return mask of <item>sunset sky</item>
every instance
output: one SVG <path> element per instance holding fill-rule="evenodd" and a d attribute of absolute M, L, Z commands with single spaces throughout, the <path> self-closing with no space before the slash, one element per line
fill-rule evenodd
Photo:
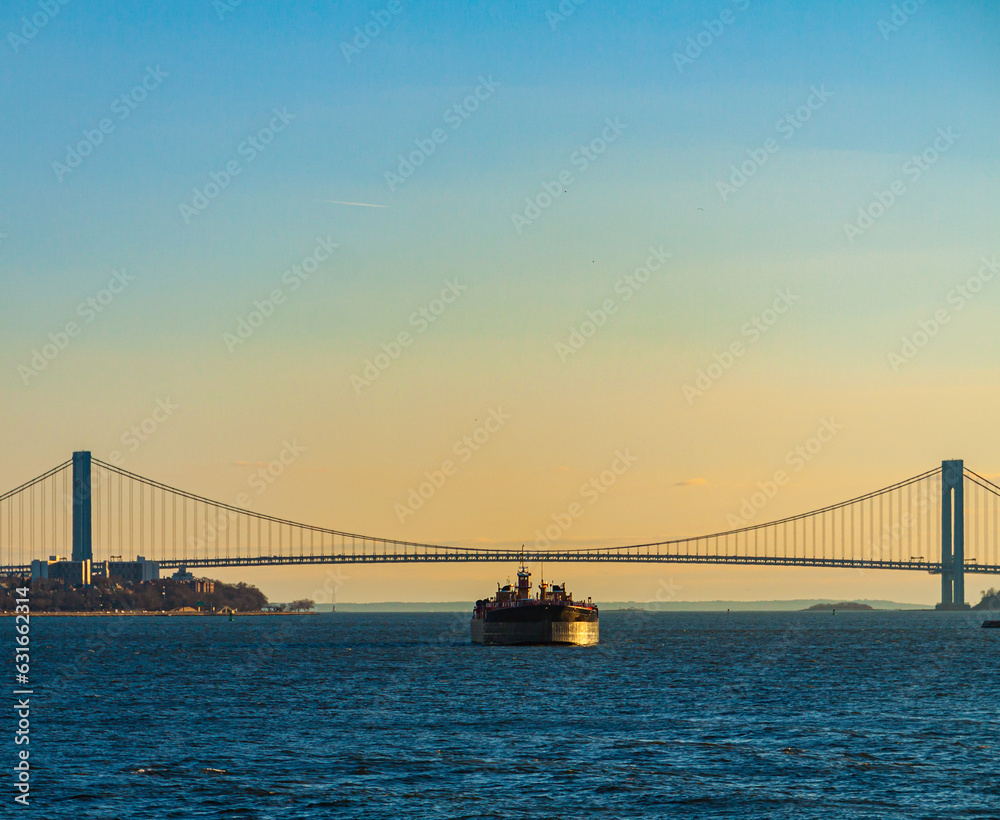
<path fill-rule="evenodd" d="M 128 470 L 229 503 L 248 491 L 255 510 L 307 523 L 399 539 L 465 545 L 528 544 L 573 502 L 585 511 L 551 546 L 625 544 L 727 529 L 757 485 L 786 468 L 793 479 L 752 518 L 752 524 L 834 503 L 962 457 L 977 473 L 1000 474 L 997 320 L 1000 303 L 1000 10 L 995 3 L 875 2 L 551 3 L 403 3 L 68 2 L 49 20 L 36 1 L 11 0 L 0 14 L 0 78 L 6 113 L 0 124 L 0 406 L 3 412 L 0 488 L 10 489 L 85 448 L 106 461 L 118 450 Z M 651 600 L 669 583 L 679 599 L 875 598 L 934 603 L 940 584 L 924 574 L 731 567 L 565 565 L 556 571 L 575 593 L 601 600 Z M 473 600 L 513 571 L 502 565 L 346 567 L 340 601 Z M 314 595 L 327 567 L 218 573 L 256 583 L 275 601 Z M 457 467 L 421 508 L 403 515 L 411 492 L 450 459 Z M 298 453 L 282 476 L 259 492 L 252 476 L 291 444 Z M 804 463 L 793 456 L 823 426 L 836 432 Z M 617 461 L 620 476 L 600 494 L 582 489 Z M 50 359 L 42 352 L 72 321 L 80 332 Z M 141 440 L 128 432 L 160 407 L 155 430 Z M 990 582 L 967 578 L 970 598 Z"/>

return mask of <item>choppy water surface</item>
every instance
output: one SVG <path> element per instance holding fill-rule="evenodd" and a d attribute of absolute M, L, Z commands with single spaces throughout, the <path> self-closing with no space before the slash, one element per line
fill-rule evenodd
<path fill-rule="evenodd" d="M 932 613 L 746 614 L 607 613 L 601 615 L 602 645 L 591 648 L 495 648 L 470 645 L 467 616 L 330 614 L 299 618 L 40 618 L 33 621 L 35 702 L 31 752 L 36 764 L 33 808 L 16 812 L 46 818 L 437 818 L 441 817 L 1000 818 L 1000 777 L 997 773 L 1000 631 L 979 629 L 980 615 Z"/>

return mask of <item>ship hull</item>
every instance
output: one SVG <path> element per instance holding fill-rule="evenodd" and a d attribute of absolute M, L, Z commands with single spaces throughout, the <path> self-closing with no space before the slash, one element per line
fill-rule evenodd
<path fill-rule="evenodd" d="M 599 623 L 597 610 L 581 607 L 561 605 L 533 605 L 498 609 L 487 612 L 485 618 L 473 618 L 471 622 L 471 636 L 474 643 L 490 645 L 593 645 L 599 642 Z"/>

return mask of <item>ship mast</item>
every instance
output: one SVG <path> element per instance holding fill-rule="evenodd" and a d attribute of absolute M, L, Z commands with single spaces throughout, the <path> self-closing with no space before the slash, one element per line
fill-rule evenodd
<path fill-rule="evenodd" d="M 531 573 L 527 570 L 524 558 L 524 549 L 522 544 L 521 555 L 521 565 L 517 574 L 518 578 L 517 596 L 518 600 L 527 600 L 530 596 L 530 577 Z"/>

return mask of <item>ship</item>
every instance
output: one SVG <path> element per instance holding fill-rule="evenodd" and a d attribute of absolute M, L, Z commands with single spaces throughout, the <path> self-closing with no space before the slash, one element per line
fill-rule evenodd
<path fill-rule="evenodd" d="M 599 639 L 599 608 L 588 598 L 586 602 L 574 602 L 572 594 L 566 591 L 566 584 L 547 584 L 542 579 L 537 595 L 532 595 L 530 574 L 522 560 L 515 588 L 509 583 L 501 587 L 498 582 L 497 596 L 476 601 L 471 622 L 471 636 L 474 643 L 489 645 L 595 645 Z"/>

